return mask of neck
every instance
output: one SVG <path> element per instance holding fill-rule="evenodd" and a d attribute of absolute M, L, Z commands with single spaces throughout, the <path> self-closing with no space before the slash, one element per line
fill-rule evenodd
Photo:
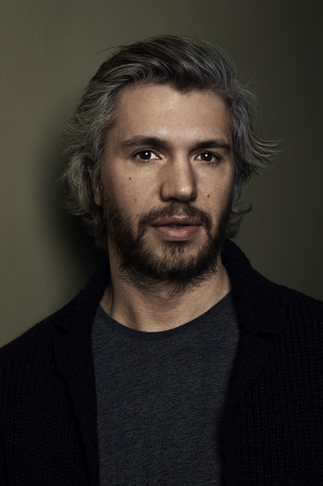
<path fill-rule="evenodd" d="M 113 319 L 126 326 L 140 331 L 157 332 L 168 330 L 177 327 L 198 317 L 220 301 L 230 290 L 230 281 L 226 270 L 219 257 L 217 264 L 216 271 L 204 281 L 184 292 L 175 294 L 165 287 L 151 291 L 134 286 L 122 277 L 116 264 L 111 261 L 111 280 L 105 292 L 101 302 L 102 307 Z"/>

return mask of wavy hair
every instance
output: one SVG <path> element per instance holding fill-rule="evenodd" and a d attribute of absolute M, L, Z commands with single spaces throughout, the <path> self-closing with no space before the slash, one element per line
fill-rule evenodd
<path fill-rule="evenodd" d="M 102 208 L 95 205 L 91 177 L 98 177 L 105 147 L 106 135 L 114 124 L 118 98 L 121 92 L 129 86 L 149 83 L 170 85 L 182 92 L 188 92 L 192 90 L 212 90 L 225 100 L 230 111 L 235 175 L 232 210 L 227 228 L 227 237 L 232 238 L 237 234 L 243 215 L 251 209 L 241 206 L 241 198 L 245 184 L 253 174 L 260 174 L 270 159 L 277 154 L 277 143 L 266 140 L 257 135 L 254 128 L 254 121 L 258 111 L 258 104 L 255 95 L 239 80 L 233 63 L 228 55 L 219 47 L 215 47 L 204 41 L 175 35 L 165 35 L 149 38 L 140 42 L 118 48 L 101 66 L 90 82 L 77 106 L 73 117 L 65 129 L 68 143 L 67 149 L 68 163 L 61 179 L 66 191 L 65 205 L 70 213 L 81 216 L 90 234 L 94 236 L 99 247 L 106 247 L 107 231 L 103 216 Z"/>

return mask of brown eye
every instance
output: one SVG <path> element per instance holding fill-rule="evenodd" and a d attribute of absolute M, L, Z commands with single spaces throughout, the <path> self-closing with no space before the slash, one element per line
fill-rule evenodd
<path fill-rule="evenodd" d="M 151 157 L 151 151 L 142 151 L 138 154 L 141 159 L 146 160 L 150 159 Z"/>
<path fill-rule="evenodd" d="M 158 157 L 153 151 L 149 150 L 142 150 L 136 154 L 136 158 L 140 159 L 138 160 L 143 160 L 147 161 L 149 160 L 158 159 Z"/>
<path fill-rule="evenodd" d="M 217 160 L 219 160 L 218 159 L 215 154 L 214 154 L 210 152 L 205 152 L 199 155 L 200 160 L 202 160 L 206 162 L 213 162 Z"/>

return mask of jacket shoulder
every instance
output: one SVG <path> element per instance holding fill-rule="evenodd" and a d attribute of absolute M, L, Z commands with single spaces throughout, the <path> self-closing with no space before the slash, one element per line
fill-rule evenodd
<path fill-rule="evenodd" d="M 48 354 L 49 350 L 53 345 L 57 337 L 61 335 L 63 331 L 56 325 L 60 320 L 64 321 L 64 317 L 72 311 L 76 298 L 75 298 L 59 310 L 44 319 L 23 333 L 22 335 L 0 348 L 0 374 L 6 370 L 7 366 L 14 367 L 26 359 L 34 359 L 39 356 Z"/>
<path fill-rule="evenodd" d="M 280 285 L 278 287 L 282 312 L 284 313 L 285 317 L 293 327 L 297 326 L 307 333 L 313 333 L 323 339 L 323 302 L 300 292 Z"/>
<path fill-rule="evenodd" d="M 285 307 L 290 310 L 294 310 L 294 313 L 298 314 L 307 313 L 317 313 L 317 315 L 323 317 L 323 301 L 317 299 L 313 297 L 307 295 L 301 292 L 278 284 L 272 283 L 272 285 L 276 286 L 278 290 L 281 300 L 281 304 L 283 308 Z"/>

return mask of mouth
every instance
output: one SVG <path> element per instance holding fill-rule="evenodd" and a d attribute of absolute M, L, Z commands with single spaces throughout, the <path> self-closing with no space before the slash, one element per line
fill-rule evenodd
<path fill-rule="evenodd" d="M 201 226 L 202 224 L 201 220 L 199 218 L 186 216 L 182 216 L 175 216 L 164 218 L 159 219 L 151 224 L 154 227 L 162 227 L 160 226 L 175 227 L 196 226 Z"/>
<path fill-rule="evenodd" d="M 189 225 L 182 225 L 172 224 L 169 224 L 165 225 L 165 226 L 173 228 L 181 228 Z"/>
<path fill-rule="evenodd" d="M 194 238 L 200 230 L 202 223 L 199 218 L 194 217 L 190 217 L 183 215 L 185 216 L 174 216 L 160 219 L 155 222 L 151 225 L 152 229 L 164 240 L 169 241 L 188 241 Z"/>

